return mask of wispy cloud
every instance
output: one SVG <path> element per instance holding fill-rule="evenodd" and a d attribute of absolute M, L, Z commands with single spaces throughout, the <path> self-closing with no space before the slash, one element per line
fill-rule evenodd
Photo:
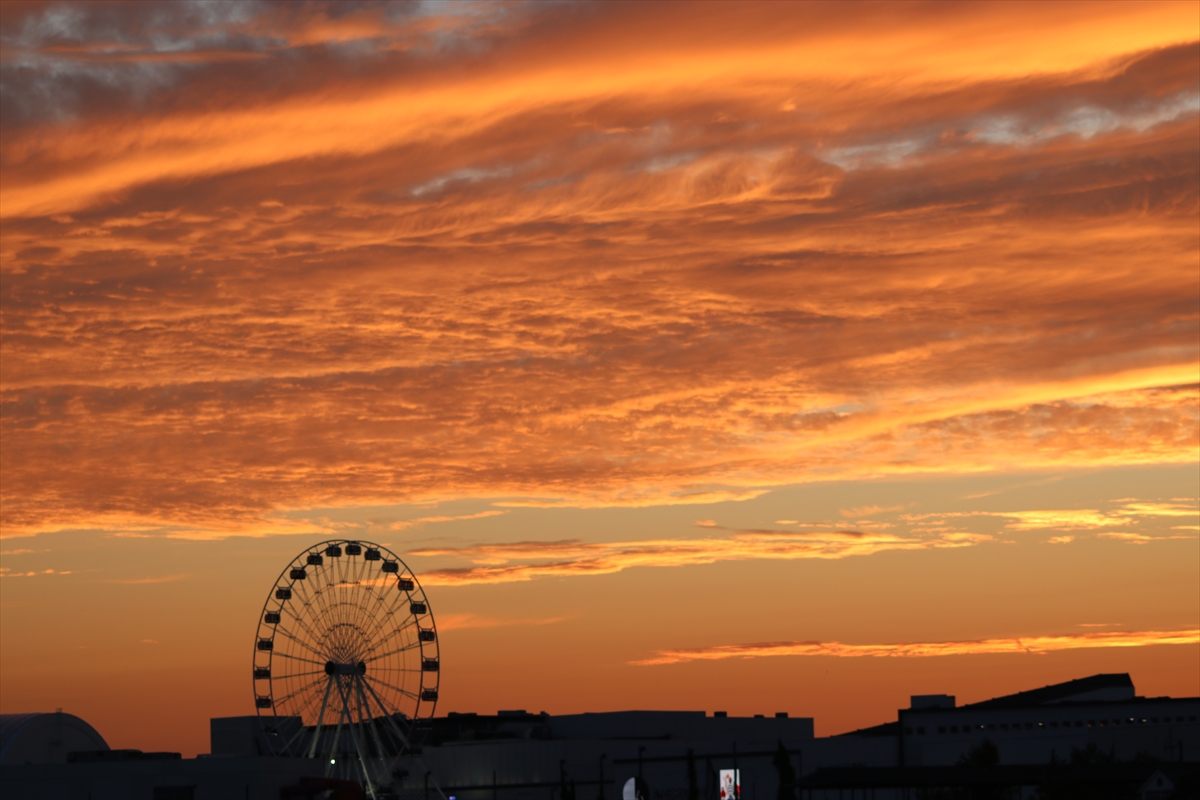
<path fill-rule="evenodd" d="M 439 630 L 487 629 L 501 627 L 516 627 L 539 626 L 553 624 L 575 618 L 569 615 L 539 618 L 511 618 L 495 617 L 470 613 L 452 613 L 438 615 L 437 622 Z"/>
<path fill-rule="evenodd" d="M 31 577 L 56 576 L 61 576 L 74 574 L 74 571 L 49 569 L 22 571 L 24 572 L 13 571 L 9 568 L 5 567 L 0 567 L 0 578 Z"/>
<path fill-rule="evenodd" d="M 845 518 L 855 519 L 904 510 L 905 505 L 897 505 L 885 507 L 877 505 L 866 506 L 841 509 L 839 513 Z"/>
<path fill-rule="evenodd" d="M 451 556 L 468 559 L 479 566 L 431 570 L 422 575 L 423 584 L 444 585 L 525 581 L 537 578 L 612 574 L 636 567 L 672 567 L 754 559 L 837 559 L 895 550 L 917 550 L 971 546 L 990 539 L 987 535 L 956 533 L 935 537 L 905 537 L 882 533 L 847 530 L 818 532 L 758 530 L 737 532 L 725 537 L 614 542 L 586 542 L 578 540 L 536 541 L 476 545 L 468 547 L 422 548 L 410 552 L 419 556 Z"/>
<path fill-rule="evenodd" d="M 1140 523 L 1151 522 L 1160 517 L 1200 517 L 1200 508 L 1193 502 L 1175 500 L 1171 502 L 1142 501 L 1124 498 L 1111 510 L 1089 509 L 1066 509 L 999 511 L 933 512 L 901 515 L 901 519 L 925 527 L 954 519 L 989 517 L 1006 520 L 1004 530 L 1018 532 L 1044 530 L 1097 531 L 1099 536 L 1109 538 L 1122 538 L 1132 541 L 1153 538 L 1138 532 L 1111 532 L 1112 528 L 1128 528 Z M 1078 536 L 1065 534 L 1049 539 L 1053 543 L 1066 543 L 1075 540 Z M 1184 526 L 1172 526 L 1182 529 L 1192 529 Z"/>
<path fill-rule="evenodd" d="M 1096 534 L 1098 538 L 1114 539 L 1134 544 L 1145 544 L 1151 542 L 1176 539 L 1194 540 L 1197 537 L 1188 535 L 1170 535 L 1160 536 L 1126 532 L 1103 532 Z"/>
<path fill-rule="evenodd" d="M 1001 515 L 1011 520 L 1006 526 L 1009 530 L 1020 531 L 1051 529 L 1059 530 L 1068 529 L 1095 530 L 1115 526 L 1129 525 L 1131 521 L 1127 517 L 1110 515 L 1091 510 L 1045 510 L 1034 511 L 1005 512 Z"/>
<path fill-rule="evenodd" d="M 654 657 L 633 662 L 640 665 L 659 665 L 701 660 L 741 659 L 784 656 L 884 657 L 912 658 L 980 654 L 1042 653 L 1066 650 L 1098 648 L 1122 648 L 1177 644 L 1194 645 L 1200 642 L 1200 630 L 1178 630 L 1173 631 L 1105 632 L 1043 636 L 1018 637 L 965 641 L 925 642 L 882 644 L 845 644 L 838 642 L 773 642 L 658 651 Z"/>
<path fill-rule="evenodd" d="M 423 517 L 409 520 L 396 521 L 387 523 L 388 530 L 397 531 L 427 524 L 481 519 L 503 515 L 506 511 L 491 510 L 465 515 L 439 515 Z"/>
<path fill-rule="evenodd" d="M 1114 513 L 1125 516 L 1155 516 L 1200 518 L 1200 508 L 1193 499 L 1192 501 L 1156 502 L 1147 502 L 1137 501 L 1127 502 Z"/>
<path fill-rule="evenodd" d="M 124 585 L 142 585 L 168 583 L 183 580 L 189 577 L 187 573 L 166 576 L 124 579 L 112 579 L 105 582 Z"/>
<path fill-rule="evenodd" d="M 768 493 L 767 489 L 679 491 L 664 490 L 621 491 L 587 497 L 548 499 L 531 498 L 527 499 L 496 501 L 495 505 L 505 507 L 573 508 L 647 507 L 677 505 L 700 505 L 751 500 Z"/>

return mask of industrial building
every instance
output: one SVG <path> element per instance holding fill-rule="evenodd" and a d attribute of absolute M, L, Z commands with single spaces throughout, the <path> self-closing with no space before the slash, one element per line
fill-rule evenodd
<path fill-rule="evenodd" d="M 1192 795 L 1200 765 L 1200 698 L 1139 698 L 1128 674 L 1094 676 L 961 706 L 949 695 L 917 696 L 889 722 L 836 736 L 814 737 L 813 720 L 776 713 L 734 718 L 721 712 L 632 711 L 554 716 L 515 709 L 491 715 L 451 714 L 423 722 L 421 746 L 392 764 L 392 785 L 375 789 L 376 797 L 427 800 L 619 800 L 633 790 L 645 800 L 719 800 L 721 771 L 736 770 L 741 785 L 735 800 L 823 797 L 910 797 L 939 788 L 986 787 L 1010 797 L 1027 797 L 1053 783 L 1123 785 L 1135 796 L 1155 800 Z M 322 782 L 328 766 L 319 759 L 272 757 L 269 729 L 258 716 L 212 719 L 211 753 L 187 760 L 176 754 L 110 750 L 99 733 L 77 716 L 55 713 L 4 716 L 0 724 L 0 794 L 7 800 L 272 800 L 290 797 L 364 797 L 361 787 Z"/>

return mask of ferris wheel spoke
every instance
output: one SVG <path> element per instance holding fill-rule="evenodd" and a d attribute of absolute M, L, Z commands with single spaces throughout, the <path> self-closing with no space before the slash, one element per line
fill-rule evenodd
<path fill-rule="evenodd" d="M 401 731 L 394 718 L 394 712 L 389 711 L 385 704 L 371 685 L 364 675 L 361 679 L 363 685 L 374 698 L 382 711 L 384 716 L 388 721 L 398 738 L 398 742 L 401 747 L 409 747 L 409 742 L 408 737 Z"/>
<path fill-rule="evenodd" d="M 386 687 L 415 699 L 419 699 L 417 694 L 412 692 L 395 686 L 383 680 L 377 676 L 373 676 L 371 680 Z"/>
<path fill-rule="evenodd" d="M 357 589 L 355 576 L 356 570 L 353 557 L 348 555 L 339 560 L 337 594 L 338 618 L 339 622 L 345 624 L 353 624 L 353 599 Z"/>
<path fill-rule="evenodd" d="M 281 657 L 313 664 L 324 667 L 326 662 L 321 662 L 282 652 L 283 651 L 274 651 L 273 654 L 276 657 Z"/>
<path fill-rule="evenodd" d="M 361 593 L 358 599 L 357 607 L 355 613 L 355 624 L 365 640 L 369 641 L 373 636 L 369 629 L 371 628 L 374 615 L 370 607 L 371 596 L 367 593 Z"/>
<path fill-rule="evenodd" d="M 304 628 L 306 633 L 316 642 L 320 642 L 321 638 L 308 624 L 301 615 L 295 613 L 291 613 L 290 618 L 303 628 Z M 313 650 L 319 654 L 319 651 Z"/>
<path fill-rule="evenodd" d="M 372 627 L 378 616 L 377 609 L 378 597 L 376 592 L 369 590 L 360 597 L 359 617 L 362 622 L 364 630 L 369 639 L 374 633 L 368 629 Z"/>
<path fill-rule="evenodd" d="M 407 593 L 397 589 L 390 603 L 387 604 L 387 608 L 384 614 L 377 621 L 378 627 L 382 627 L 391 619 L 394 614 L 402 608 L 404 603 L 408 601 Z"/>
<path fill-rule="evenodd" d="M 340 560 L 339 569 L 339 573 L 340 583 L 344 585 L 352 585 L 351 577 L 352 571 L 352 557 L 347 554 Z"/>
<path fill-rule="evenodd" d="M 386 634 L 383 640 L 385 642 L 393 637 L 399 636 L 410 627 L 420 627 L 421 625 L 416 616 L 409 614 L 403 625 L 399 625 L 393 628 L 390 633 Z M 383 625 L 379 625 L 381 633 Z"/>
<path fill-rule="evenodd" d="M 314 679 L 293 691 L 274 701 L 276 706 L 277 705 L 284 703 L 300 694 L 310 688 L 320 683 L 320 679 Z"/>
<path fill-rule="evenodd" d="M 336 584 L 330 582 L 329 575 L 336 574 L 336 567 L 322 563 L 317 569 L 316 573 L 314 574 L 315 584 L 318 588 L 314 589 L 313 597 L 318 601 L 324 615 L 329 612 L 329 599 L 326 592 Z"/>
<path fill-rule="evenodd" d="M 404 632 L 412 628 L 421 628 L 415 617 L 409 617 L 403 624 L 394 628 L 389 632 L 378 638 L 378 647 L 383 648 L 398 639 L 412 643 L 412 638 L 403 636 Z M 419 645 L 419 638 L 416 643 Z"/>
<path fill-rule="evenodd" d="M 404 594 L 398 590 L 391 603 L 387 604 L 387 608 L 382 613 L 377 615 L 373 629 L 371 633 L 372 637 L 376 636 L 391 619 L 398 609 L 398 604 L 402 604 L 404 598 Z M 383 601 L 382 596 L 379 600 Z"/>
<path fill-rule="evenodd" d="M 325 657 L 324 653 L 316 648 L 302 636 L 280 622 L 275 628 L 275 632 L 284 638 L 291 640 L 297 644 L 301 645 L 313 655 L 319 657 Z"/>
<path fill-rule="evenodd" d="M 313 675 L 326 674 L 326 670 L 324 668 L 319 670 L 313 670 L 308 672 L 290 673 L 278 675 L 272 675 L 272 680 L 282 680 Z"/>
<path fill-rule="evenodd" d="M 333 620 L 335 614 L 336 600 L 336 586 L 332 584 L 328 584 L 317 592 L 317 601 L 320 607 L 320 614 L 319 618 L 329 621 Z"/>
<path fill-rule="evenodd" d="M 315 704 L 319 701 L 319 690 L 311 684 L 302 690 L 306 693 L 299 703 L 292 711 L 291 715 L 299 718 L 303 726 L 305 720 L 310 719 L 315 708 Z M 289 698 L 285 698 L 284 702 Z"/>
<path fill-rule="evenodd" d="M 327 658 L 327 654 L 320 651 L 307 642 L 292 633 L 281 625 L 276 627 L 276 633 L 280 634 L 299 645 L 315 656 Z"/>
<path fill-rule="evenodd" d="M 292 752 L 292 746 L 304 733 L 305 728 L 304 723 L 304 716 L 315 699 L 316 695 L 314 692 L 302 703 L 297 708 L 293 709 L 290 715 L 299 718 L 300 725 L 297 731 L 283 745 L 283 751 L 288 753 Z"/>
<path fill-rule="evenodd" d="M 371 633 L 372 638 L 379 635 L 386 625 L 394 619 L 397 612 L 401 610 L 404 598 L 401 594 L 401 597 L 391 603 L 384 613 L 378 615 L 374 623 Z M 404 625 L 394 630 L 387 638 L 415 623 L 415 617 L 410 616 Z"/>
<path fill-rule="evenodd" d="M 356 578 L 357 582 L 354 593 L 354 624 L 364 631 L 372 616 L 369 603 L 374 594 L 373 588 L 365 586 L 361 583 L 368 569 L 366 561 L 361 564 Z"/>
<path fill-rule="evenodd" d="M 307 635 L 311 638 L 312 642 L 318 645 L 322 644 L 325 638 L 319 631 L 314 628 L 312 624 L 299 615 L 293 615 L 293 619 L 302 627 Z M 322 652 L 318 648 L 317 652 L 321 652 L 322 655 L 328 655 Z M 320 617 L 316 617 L 316 621 L 320 622 Z"/>
<path fill-rule="evenodd" d="M 375 598 L 375 606 L 372 612 L 369 626 L 367 632 L 367 637 L 368 641 L 374 641 L 378 638 L 381 629 L 391 617 L 389 611 L 386 607 L 382 597 Z"/>
<path fill-rule="evenodd" d="M 329 697 L 336 677 L 331 674 L 328 678 L 312 740 L 309 748 L 308 757 L 313 759 L 321 734 L 321 729 L 328 704 Z"/>
<path fill-rule="evenodd" d="M 305 727 L 303 719 L 303 713 L 311 703 L 311 698 L 296 710 L 295 716 L 299 717 L 300 721 L 298 728 L 287 741 L 283 746 L 282 751 L 290 754 L 294 743 L 301 741 L 305 731 Z"/>
<path fill-rule="evenodd" d="M 364 622 L 364 616 L 360 600 L 361 587 L 357 585 L 353 585 L 348 595 L 345 609 L 347 624 L 356 629 L 361 630 Z"/>
<path fill-rule="evenodd" d="M 291 616 L 299 623 L 307 628 L 305 621 L 305 616 L 318 616 L 311 613 L 318 607 L 317 597 L 305 587 L 301 589 L 302 596 L 301 597 L 302 603 L 297 606 L 293 606 L 291 612 Z M 319 637 L 310 629 L 308 629 L 310 634 L 319 640 Z M 307 584 L 307 580 L 303 582 L 297 582 L 298 585 L 303 586 Z"/>
<path fill-rule="evenodd" d="M 309 590 L 307 579 L 303 582 L 297 583 L 303 596 L 303 600 L 302 609 L 311 609 L 316 605 L 324 606 L 320 599 L 321 591 L 318 589 Z M 304 625 L 304 615 L 292 611 L 291 616 Z M 310 632 L 318 642 L 321 637 L 310 629 Z"/>
<path fill-rule="evenodd" d="M 410 651 L 414 649 L 419 649 L 420 645 L 419 642 L 414 642 L 409 644 L 378 655 L 370 655 L 366 660 L 367 663 L 379 660 L 398 653 Z"/>

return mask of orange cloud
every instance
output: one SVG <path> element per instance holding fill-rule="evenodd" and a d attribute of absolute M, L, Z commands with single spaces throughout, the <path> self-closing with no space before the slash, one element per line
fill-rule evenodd
<path fill-rule="evenodd" d="M 553 500 L 531 499 L 497 501 L 495 505 L 505 507 L 556 508 L 569 507 L 581 508 L 612 507 L 643 507 L 673 505 L 698 505 L 751 500 L 766 494 L 768 489 L 692 491 L 685 488 L 673 491 L 660 489 L 610 492 L 600 496 Z"/>
<path fill-rule="evenodd" d="M 1196 463 L 1200 433 L 1195 268 L 1200 87 L 1193 3 L 1035 5 L 1016 16 L 1005 6 L 825 6 L 600 4 L 453 4 L 423 15 L 405 7 L 223 6 L 199 20 L 193 6 L 68 6 L 54 28 L 40 5 L 5 12 L 1 202 L 0 536 L 76 529 L 196 537 L 337 532 L 329 520 L 296 521 L 313 510 L 473 497 L 508 507 L 629 507 L 745 500 L 792 482 L 982 471 Z M 1014 530 L 1050 522 L 1013 517 Z"/>
<path fill-rule="evenodd" d="M 6 567 L 0 567 L 0 578 L 29 577 L 38 577 L 52 575 L 69 575 L 74 573 L 69 570 L 64 571 L 49 569 L 20 572 L 15 572 Z"/>
<path fill-rule="evenodd" d="M 469 629 L 487 629 L 499 627 L 519 627 L 548 625 L 568 620 L 571 616 L 563 616 L 540 618 L 527 618 L 523 619 L 492 617 L 470 613 L 452 613 L 439 615 L 437 619 L 438 628 L 443 631 Z"/>
<path fill-rule="evenodd" d="M 1196 536 L 1173 535 L 1161 536 L 1147 535 L 1135 533 L 1113 532 L 1104 532 L 1096 535 L 1100 538 L 1114 539 L 1134 544 L 1144 544 L 1149 542 L 1174 539 L 1181 539 L 1194 540 Z"/>
<path fill-rule="evenodd" d="M 974 517 L 993 517 L 1009 519 L 1004 528 L 1011 531 L 1054 530 L 1092 530 L 1101 531 L 1114 527 L 1126 527 L 1153 520 L 1157 517 L 1197 517 L 1200 511 L 1194 504 L 1177 501 L 1168 503 L 1125 499 L 1121 505 L 1109 511 L 1090 509 L 1031 510 L 1025 511 L 983 511 L 909 514 L 901 515 L 902 520 L 927 526 L 927 521 L 935 523 L 955 518 Z M 1099 535 L 1111 538 L 1146 539 L 1142 534 L 1106 532 Z M 1050 543 L 1065 543 L 1076 539 L 1073 535 L 1050 538 Z"/>
<path fill-rule="evenodd" d="M 1042 511 L 1005 512 L 1003 516 L 1013 520 L 1006 525 L 1007 529 L 1019 531 L 1049 529 L 1080 529 L 1093 530 L 1113 526 L 1130 525 L 1130 519 L 1110 516 L 1096 511 L 1084 510 Z"/>
<path fill-rule="evenodd" d="M 388 530 L 397 531 L 426 524 L 455 521 L 462 521 L 487 518 L 502 515 L 507 512 L 493 510 L 464 515 L 438 515 L 387 523 Z"/>
<path fill-rule="evenodd" d="M 987 654 L 1040 653 L 1075 649 L 1140 647 L 1153 645 L 1180 644 L 1194 645 L 1200 642 L 1200 629 L 1173 631 L 1107 632 L 962 641 L 858 645 L 835 642 L 780 642 L 659 651 L 655 657 L 630 663 L 642 665 L 657 665 L 699 660 L 788 656 L 877 657 L 926 657 Z"/>
<path fill-rule="evenodd" d="M 858 518 L 878 515 L 879 514 L 904 510 L 905 505 L 899 505 L 884 507 L 876 505 L 865 506 L 846 509 L 841 509 L 839 513 L 844 517 L 849 518 Z"/>
<path fill-rule="evenodd" d="M 127 585 L 136 585 L 155 584 L 179 581 L 189 577 L 186 573 L 166 576 L 131 579 L 113 579 L 105 582 Z"/>
<path fill-rule="evenodd" d="M 423 573 L 422 582 L 429 585 L 451 585 L 527 581 L 539 577 L 613 574 L 633 567 L 673 567 L 752 559 L 837 559 L 894 550 L 914 550 L 971 546 L 990 539 L 987 535 L 956 533 L 920 538 L 854 531 L 794 532 L 765 530 L 761 531 L 739 531 L 722 538 L 648 540 L 631 542 L 537 541 L 478 545 L 466 547 L 430 547 L 409 551 L 416 556 L 449 556 L 467 559 L 480 566 L 437 569 Z"/>

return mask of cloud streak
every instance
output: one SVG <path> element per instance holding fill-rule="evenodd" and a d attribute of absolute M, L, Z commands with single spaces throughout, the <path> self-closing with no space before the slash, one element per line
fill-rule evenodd
<path fill-rule="evenodd" d="M 838 642 L 774 642 L 740 645 L 724 645 L 691 649 L 661 650 L 652 658 L 631 662 L 638 665 L 659 665 L 685 662 L 787 656 L 873 657 L 919 658 L 964 655 L 999 654 L 1035 654 L 1078 649 L 1143 647 L 1157 645 L 1195 645 L 1200 642 L 1200 630 L 1171 631 L 1108 632 L 959 641 L 882 644 L 846 644 Z"/>
<path fill-rule="evenodd" d="M 760 530 L 736 532 L 724 537 L 613 542 L 586 542 L 579 540 L 539 541 L 486 544 L 464 547 L 422 548 L 410 551 L 411 555 L 426 557 L 452 557 L 468 559 L 479 566 L 437 569 L 422 573 L 423 585 L 452 585 L 520 582 L 540 578 L 614 574 L 634 567 L 676 567 L 755 559 L 837 559 L 895 550 L 918 550 L 972 546 L 992 538 L 982 534 L 950 533 L 935 537 L 905 537 L 881 533 L 853 531 L 796 532 Z"/>
<path fill-rule="evenodd" d="M 1136 532 L 1114 532 L 1108 529 L 1158 522 L 1158 518 L 1200 518 L 1200 509 L 1194 503 L 1175 500 L 1170 502 L 1126 500 L 1111 510 L 1087 509 L 1062 509 L 1002 511 L 934 512 L 900 515 L 901 519 L 919 529 L 941 524 L 953 519 L 989 517 L 1006 519 L 1005 530 L 1015 532 L 1043 530 L 1081 531 L 1098 531 L 1098 536 L 1134 540 L 1148 540 L 1152 538 Z M 1051 538 L 1051 543 L 1066 543 L 1076 539 L 1075 534 Z M 1192 526 L 1172 526 L 1172 529 L 1190 530 Z"/>
<path fill-rule="evenodd" d="M 523 627 L 549 625 L 568 620 L 574 618 L 570 616 L 562 616 L 539 618 L 510 618 L 494 617 L 469 613 L 453 613 L 439 615 L 437 621 L 439 630 L 490 629 L 500 627 Z"/>
<path fill-rule="evenodd" d="M 488 518 L 503 515 L 506 511 L 490 510 L 472 514 L 462 515 L 437 515 L 386 523 L 389 530 L 397 531 L 432 523 L 463 521 Z"/>
<path fill-rule="evenodd" d="M 183 580 L 189 577 L 187 574 L 177 574 L 175 575 L 129 579 L 113 579 L 105 582 L 124 585 L 143 585 L 167 583 Z"/>

